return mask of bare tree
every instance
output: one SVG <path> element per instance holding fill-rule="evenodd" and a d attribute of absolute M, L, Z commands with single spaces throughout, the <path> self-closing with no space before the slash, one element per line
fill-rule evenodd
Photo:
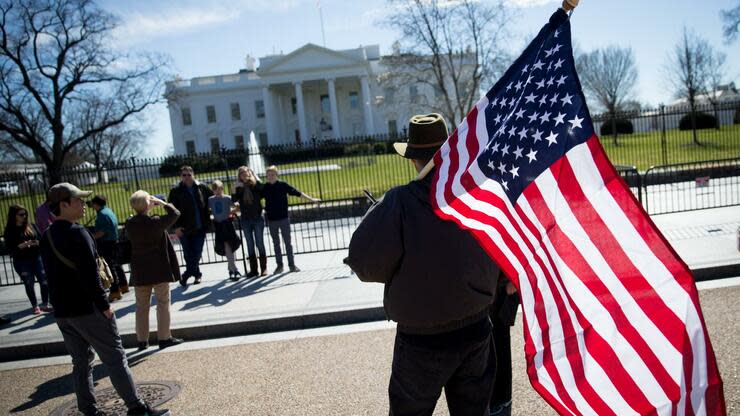
<path fill-rule="evenodd" d="M 684 28 L 682 38 L 669 56 L 665 70 L 667 78 L 675 93 L 676 97 L 687 99 L 689 105 L 694 144 L 700 145 L 696 129 L 696 115 L 697 97 L 703 94 L 708 95 L 713 71 L 722 69 L 712 67 L 718 59 L 723 60 L 710 44 L 704 39 Z"/>
<path fill-rule="evenodd" d="M 585 90 L 592 100 L 596 102 L 598 107 L 609 114 L 609 120 L 605 121 L 611 123 L 614 145 L 618 145 L 618 136 L 616 126 L 617 113 L 621 111 L 627 111 L 626 104 L 634 100 L 634 90 L 638 76 L 634 55 L 631 48 L 620 48 L 616 46 L 610 46 L 603 49 L 598 49 L 588 53 L 580 54 L 576 61 L 579 77 Z"/>
<path fill-rule="evenodd" d="M 720 87 L 723 85 L 726 71 L 725 63 L 726 61 L 726 55 L 720 52 L 709 54 L 706 72 L 706 79 L 705 96 L 713 108 L 715 119 L 717 120 L 716 129 L 720 129 L 718 108 L 721 97 Z"/>
<path fill-rule="evenodd" d="M 726 42 L 730 43 L 737 39 L 738 34 L 740 30 L 740 1 L 738 5 L 731 9 L 725 10 L 721 10 L 721 15 L 723 22 L 723 34 Z"/>
<path fill-rule="evenodd" d="M 107 42 L 117 23 L 116 17 L 98 8 L 92 0 L 0 0 L 0 134 L 1 146 L 18 155 L 32 155 L 46 166 L 51 184 L 61 180 L 61 171 L 67 155 L 78 151 L 84 143 L 123 123 L 132 116 L 140 113 L 150 105 L 165 100 L 162 96 L 167 59 L 156 55 L 127 55 L 114 51 Z M 98 111 L 95 117 L 90 117 L 90 108 L 95 107 L 102 103 L 106 111 Z"/>
<path fill-rule="evenodd" d="M 470 0 L 449 1 L 437 0 L 388 0 L 389 5 L 395 9 L 385 23 L 402 34 L 398 42 L 398 53 L 383 59 L 389 70 L 379 81 L 388 88 L 397 88 L 403 85 L 422 85 L 434 91 L 434 99 L 430 100 L 424 95 L 411 97 L 412 103 L 422 105 L 445 116 L 454 126 L 467 114 L 481 94 L 482 84 L 491 82 L 500 73 L 508 59 L 505 53 L 504 41 L 508 36 L 509 13 L 502 0 L 486 3 Z"/>

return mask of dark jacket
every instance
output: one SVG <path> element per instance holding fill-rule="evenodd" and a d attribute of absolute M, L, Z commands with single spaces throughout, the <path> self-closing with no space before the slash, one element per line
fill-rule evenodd
<path fill-rule="evenodd" d="M 180 280 L 180 270 L 175 251 L 166 230 L 174 224 L 181 213 L 171 204 L 167 204 L 163 207 L 168 213 L 162 217 L 143 214 L 136 215 L 126 220 L 126 234 L 131 243 L 131 280 L 135 286 L 151 285 L 166 282 L 174 282 Z"/>
<path fill-rule="evenodd" d="M 264 186 L 262 193 L 265 199 L 265 210 L 267 221 L 276 221 L 288 218 L 288 195 L 299 197 L 301 196 L 301 192 L 286 182 L 277 180 L 274 184 L 266 183 Z"/>
<path fill-rule="evenodd" d="M 81 225 L 71 223 L 65 220 L 56 220 L 45 232 L 40 241 L 40 248 L 48 283 L 51 303 L 54 309 L 54 317 L 70 317 L 87 315 L 98 311 L 102 312 L 110 309 L 105 291 L 98 275 L 96 258 L 97 252 L 94 240 L 88 231 Z M 48 238 L 53 238 L 54 245 L 59 252 L 70 261 L 75 264 L 76 269 L 69 268 L 56 256 L 49 243 Z"/>
<path fill-rule="evenodd" d="M 195 203 L 197 203 L 198 211 L 194 204 L 194 200 L 189 193 L 186 186 L 181 182 L 179 185 L 171 190 L 167 201 L 171 203 L 180 211 L 180 216 L 174 224 L 174 228 L 183 227 L 186 234 L 192 234 L 201 231 L 206 231 L 210 229 L 210 218 L 207 199 L 214 194 L 205 184 L 196 181 L 193 185 L 195 193 Z M 200 229 L 196 228 L 196 212 L 199 212 L 201 225 Z"/>
<path fill-rule="evenodd" d="M 24 248 L 17 247 L 22 243 L 33 240 L 40 240 L 41 236 L 41 232 L 35 224 L 31 224 L 33 232 L 33 236 L 27 236 L 25 233 L 25 227 L 12 226 L 5 229 L 4 235 L 5 245 L 11 257 L 16 260 L 32 260 L 37 258 L 40 255 L 39 246 L 32 246 Z"/>
<path fill-rule="evenodd" d="M 235 188 L 234 193 L 232 196 L 232 200 L 239 203 L 239 208 L 242 220 L 255 220 L 262 217 L 263 208 L 262 203 L 264 183 L 258 182 L 252 187 L 248 187 L 247 185 Z M 248 203 L 246 196 L 248 190 L 252 195 L 252 202 Z"/>
<path fill-rule="evenodd" d="M 496 292 L 499 268 L 484 251 L 470 233 L 459 228 L 455 223 L 443 220 L 434 213 L 429 201 L 431 173 L 424 179 L 391 189 L 368 212 L 352 236 L 346 261 L 362 281 L 385 283 L 384 305 L 387 316 L 397 322 L 398 331 L 413 334 L 438 334 L 454 330 L 478 321 L 487 314 Z"/>

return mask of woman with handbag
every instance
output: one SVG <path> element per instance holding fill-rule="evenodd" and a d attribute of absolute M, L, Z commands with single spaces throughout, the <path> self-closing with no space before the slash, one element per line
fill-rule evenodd
<path fill-rule="evenodd" d="M 51 312 L 52 308 L 49 304 L 49 295 L 47 281 L 39 249 L 39 241 L 41 237 L 41 233 L 37 227 L 28 221 L 28 210 L 20 205 L 13 205 L 9 208 L 4 235 L 5 243 L 12 259 L 14 268 L 21 278 L 25 287 L 26 293 L 32 306 L 32 312 L 37 315 L 43 312 Z M 40 286 L 42 301 L 41 305 L 37 304 L 34 281 L 37 280 Z"/>
<path fill-rule="evenodd" d="M 174 206 L 148 194 L 145 190 L 139 190 L 130 196 L 130 203 L 136 214 L 127 220 L 125 229 L 127 236 L 131 243 L 131 280 L 135 287 L 136 309 L 136 332 L 139 352 L 148 348 L 149 332 L 149 312 L 153 290 L 157 301 L 157 332 L 159 349 L 182 343 L 183 340 L 172 337 L 170 330 L 170 283 L 179 281 L 180 273 L 178 261 L 166 230 L 175 223 L 180 213 Z M 156 206 L 162 206 L 167 213 L 163 216 L 151 216 L 147 213 Z"/>

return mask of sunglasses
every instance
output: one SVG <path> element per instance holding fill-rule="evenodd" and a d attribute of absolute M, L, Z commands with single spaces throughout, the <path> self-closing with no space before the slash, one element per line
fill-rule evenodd
<path fill-rule="evenodd" d="M 20 213 L 15 214 L 18 216 L 25 217 L 29 216 L 28 215 L 28 214 L 24 212 Z"/>
<path fill-rule="evenodd" d="M 181 177 L 190 177 L 193 175 L 191 174 L 187 173 L 185 174 L 181 174 Z"/>

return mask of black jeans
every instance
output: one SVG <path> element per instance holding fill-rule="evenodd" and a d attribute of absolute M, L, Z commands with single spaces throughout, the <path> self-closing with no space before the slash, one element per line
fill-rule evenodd
<path fill-rule="evenodd" d="M 462 344 L 454 347 L 432 348 L 414 345 L 404 340 L 403 334 L 396 334 L 391 376 L 389 386 L 390 416 L 418 415 L 431 415 L 443 388 L 444 388 L 450 416 L 467 415 L 488 415 L 489 401 L 496 369 L 496 359 L 490 331 L 484 339 Z"/>
<path fill-rule="evenodd" d="M 112 385 L 129 409 L 144 404 L 137 393 L 118 331 L 115 315 L 110 319 L 106 318 L 101 311 L 97 311 L 88 315 L 65 318 L 56 318 L 57 324 L 62 334 L 66 348 L 72 358 L 73 368 L 73 379 L 78 407 L 80 411 L 86 414 L 92 414 L 97 406 L 94 390 L 92 367 L 94 357 L 93 350 L 97 353 L 100 359 L 108 370 Z"/>
<path fill-rule="evenodd" d="M 123 268 L 117 261 L 115 250 L 116 241 L 108 241 L 98 240 L 97 245 L 98 251 L 101 257 L 105 260 L 109 267 L 114 278 L 110 288 L 111 292 L 115 292 L 120 291 L 120 286 L 129 286 Z"/>

